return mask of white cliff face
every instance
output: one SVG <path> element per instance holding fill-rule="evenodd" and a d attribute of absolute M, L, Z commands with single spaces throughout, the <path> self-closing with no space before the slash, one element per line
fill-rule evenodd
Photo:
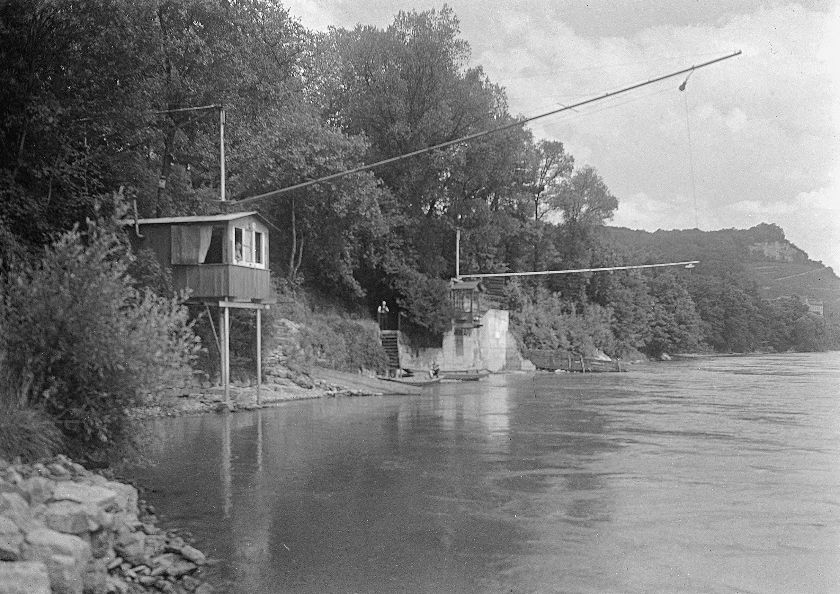
<path fill-rule="evenodd" d="M 749 246 L 750 253 L 754 255 L 760 254 L 766 259 L 771 261 L 795 263 L 804 263 L 808 258 L 807 254 L 786 241 L 773 241 L 771 242 L 761 242 Z"/>
<path fill-rule="evenodd" d="M 192 576 L 206 561 L 202 553 L 173 534 L 164 533 L 153 524 L 154 516 L 140 514 L 137 491 L 133 486 L 108 480 L 61 456 L 45 463 L 11 465 L 0 458 L 0 594 L 30 594 L 53 593 L 70 594 L 151 591 L 207 593 L 213 589 Z"/>

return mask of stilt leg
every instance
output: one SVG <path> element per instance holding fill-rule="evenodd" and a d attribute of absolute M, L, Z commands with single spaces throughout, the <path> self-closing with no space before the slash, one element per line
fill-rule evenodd
<path fill-rule="evenodd" d="M 256 309 L 256 355 L 257 377 L 257 406 L 261 405 L 261 366 L 262 368 L 261 353 L 261 309 Z"/>

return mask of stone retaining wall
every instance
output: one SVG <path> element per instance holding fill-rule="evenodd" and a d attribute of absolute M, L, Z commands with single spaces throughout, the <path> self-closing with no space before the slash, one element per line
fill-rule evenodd
<path fill-rule="evenodd" d="M 94 594 L 154 592 L 208 594 L 214 590 L 196 577 L 206 560 L 204 555 L 175 534 L 162 531 L 154 525 L 154 516 L 140 513 L 137 490 L 133 486 L 110 480 L 92 472 L 62 456 L 31 465 L 11 464 L 0 459 L 0 594 Z"/>

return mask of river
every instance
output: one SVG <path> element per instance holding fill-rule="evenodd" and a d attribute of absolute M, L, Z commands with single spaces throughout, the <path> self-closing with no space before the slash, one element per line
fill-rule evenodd
<path fill-rule="evenodd" d="M 224 592 L 255 594 L 265 592 L 840 592 L 840 353 L 702 358 L 633 367 L 629 373 L 495 375 L 476 382 L 437 385 L 418 396 L 346 398 L 299 401 L 248 413 L 159 419 L 151 423 L 157 464 L 136 474 L 166 524 L 190 529 L 198 547 L 220 561 L 211 571 Z"/>

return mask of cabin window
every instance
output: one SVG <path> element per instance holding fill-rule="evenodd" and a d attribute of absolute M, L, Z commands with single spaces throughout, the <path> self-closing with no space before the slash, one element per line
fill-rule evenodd
<path fill-rule="evenodd" d="M 452 291 L 452 303 L 455 309 L 468 313 L 472 311 L 472 299 L 470 291 L 460 290 Z"/>
<path fill-rule="evenodd" d="M 263 264 L 263 233 L 255 231 L 254 234 L 254 262 L 257 264 Z"/>
<path fill-rule="evenodd" d="M 209 245 L 203 260 L 200 262 L 206 264 L 223 264 L 223 253 L 225 229 L 223 226 L 214 226 L 212 229 Z"/>
<path fill-rule="evenodd" d="M 176 225 L 171 228 L 171 263 L 188 265 L 204 263 L 211 244 L 212 232 L 212 227 L 208 225 Z"/>
<path fill-rule="evenodd" d="M 234 262 L 239 265 L 262 268 L 265 268 L 265 244 L 263 233 L 255 230 L 252 225 L 249 227 L 234 227 L 233 241 L 234 245 Z"/>
<path fill-rule="evenodd" d="M 243 240 L 244 230 L 238 227 L 234 229 L 234 259 L 236 263 L 241 263 L 243 260 Z"/>

